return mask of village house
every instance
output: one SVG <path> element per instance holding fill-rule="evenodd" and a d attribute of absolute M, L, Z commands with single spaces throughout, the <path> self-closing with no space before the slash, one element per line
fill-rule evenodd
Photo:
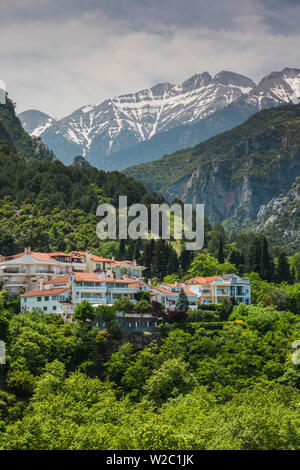
<path fill-rule="evenodd" d="M 45 283 L 41 282 L 40 289 L 25 293 L 21 295 L 21 313 L 25 313 L 31 311 L 35 308 L 40 308 L 45 314 L 57 313 L 61 315 L 65 321 L 71 321 L 75 306 L 85 300 L 89 301 L 94 308 L 100 305 L 112 305 L 114 301 L 123 297 L 127 297 L 134 303 L 138 302 L 135 296 L 138 292 L 149 291 L 149 285 L 140 280 L 129 278 L 125 275 L 122 279 L 115 279 L 111 277 L 105 277 L 105 272 L 99 273 L 73 273 L 58 277 Z M 159 324 L 159 319 L 154 317 L 151 312 L 142 314 L 133 313 L 116 312 L 116 318 L 123 330 L 141 330 L 150 331 Z M 98 320 L 96 324 L 101 329 L 105 327 L 104 323 Z"/>
<path fill-rule="evenodd" d="M 30 247 L 26 247 L 23 253 L 9 256 L 0 256 L 0 281 L 4 289 L 11 294 L 16 294 L 21 290 L 27 292 L 38 289 L 41 281 L 46 282 L 60 275 L 78 271 L 83 272 L 87 269 L 82 258 L 74 254 L 56 253 L 43 253 L 31 251 Z"/>
<path fill-rule="evenodd" d="M 125 274 L 132 278 L 143 279 L 143 271 L 147 267 L 138 265 L 135 261 L 118 261 L 113 258 L 111 259 L 95 255 L 88 251 L 74 251 L 71 253 L 81 257 L 83 261 L 86 266 L 86 272 L 99 272 L 103 271 L 109 276 L 119 279 Z"/>
<path fill-rule="evenodd" d="M 189 290 L 198 295 L 199 304 L 221 303 L 224 298 L 234 298 L 237 304 L 243 303 L 246 304 L 251 304 L 251 292 L 250 279 L 241 277 L 235 274 L 224 274 L 226 275 L 218 276 L 202 277 L 198 276 L 188 280 L 185 283 Z"/>
<path fill-rule="evenodd" d="M 151 287 L 151 300 L 155 300 L 163 304 L 165 308 L 170 310 L 174 309 L 180 292 L 182 288 L 187 296 L 189 304 L 189 309 L 196 309 L 198 305 L 198 295 L 193 292 L 187 288 L 186 288 L 184 284 L 179 285 L 177 284 L 162 283 L 159 286 Z"/>
<path fill-rule="evenodd" d="M 58 277 L 46 282 L 40 281 L 40 289 L 25 293 L 21 295 L 21 313 L 32 310 L 32 308 L 40 308 L 47 313 L 72 313 L 75 307 L 84 300 L 89 301 L 92 306 L 96 307 L 100 305 L 112 305 L 114 301 L 124 296 L 128 297 L 132 302 L 136 303 L 135 294 L 148 289 L 148 285 L 135 279 L 125 276 L 121 279 L 115 279 L 111 277 L 106 277 L 104 272 L 98 273 L 85 273 L 75 272 Z"/>

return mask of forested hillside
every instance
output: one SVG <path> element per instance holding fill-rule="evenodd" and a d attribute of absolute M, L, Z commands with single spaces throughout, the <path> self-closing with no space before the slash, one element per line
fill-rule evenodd
<path fill-rule="evenodd" d="M 35 313 L 15 316 L 15 305 L 1 295 L 0 337 L 7 342 L 7 365 L 0 367 L 0 449 L 18 449 L 149 450 L 178 449 L 284 450 L 299 449 L 300 435 L 299 425 L 300 375 L 299 366 L 292 362 L 292 343 L 299 338 L 299 315 L 282 309 L 286 307 L 263 306 L 267 290 L 258 277 L 252 277 L 253 295 L 259 305 L 233 307 L 227 304 L 188 312 L 188 319 L 175 323 L 162 325 L 158 332 L 146 342 L 139 334 L 123 337 L 119 330 L 113 328 L 101 331 L 83 324 L 63 324 L 59 316 Z"/>
<path fill-rule="evenodd" d="M 55 159 L 53 152 L 49 150 L 47 146 L 38 138 L 32 137 L 24 130 L 18 117 L 16 116 L 13 102 L 8 97 L 6 100 L 6 104 L 0 104 L 0 144 L 4 146 L 4 142 L 8 142 L 17 153 L 28 160 L 33 160 L 50 161 Z"/>
<path fill-rule="evenodd" d="M 192 148 L 166 156 L 156 161 L 127 169 L 123 172 L 144 183 L 149 190 L 158 191 L 170 200 L 177 197 L 188 203 L 205 203 L 205 212 L 211 222 L 223 222 L 229 230 L 239 231 L 257 218 L 260 208 L 272 199 L 289 191 L 296 177 L 300 175 L 300 105 L 289 105 L 262 111 L 253 116 L 240 126 L 212 138 Z M 291 253 L 299 241 L 298 229 L 287 226 L 289 235 L 284 239 Z M 276 219 L 280 223 L 280 216 Z"/>

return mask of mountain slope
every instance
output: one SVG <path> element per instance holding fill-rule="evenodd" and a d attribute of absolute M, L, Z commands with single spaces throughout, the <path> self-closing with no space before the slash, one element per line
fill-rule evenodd
<path fill-rule="evenodd" d="M 94 165 L 105 170 L 119 170 L 135 164 L 151 161 L 180 149 L 192 146 L 221 132 L 228 130 L 244 121 L 253 114 L 262 109 L 297 101 L 300 95 L 300 69 L 285 68 L 282 72 L 274 72 L 262 79 L 258 86 L 250 79 L 231 72 L 221 72 L 213 78 L 206 72 L 192 77 L 179 86 L 164 83 L 137 93 L 124 95 L 106 101 L 97 106 L 85 106 L 67 117 L 56 122 L 41 132 L 45 123 L 45 117 L 32 132 L 41 135 L 43 140 L 53 149 L 58 157 L 67 163 L 71 163 L 75 155 L 82 154 Z M 21 114 L 24 125 L 31 119 L 32 111 Z M 46 121 L 47 127 L 50 121 Z"/>
<path fill-rule="evenodd" d="M 50 161 L 55 159 L 53 152 L 49 150 L 47 146 L 38 138 L 30 136 L 23 128 L 19 119 L 15 113 L 14 106 L 11 100 L 7 97 L 6 104 L 0 104 L 0 139 L 2 143 L 6 142 L 14 151 L 28 160 L 33 160 Z"/>
<path fill-rule="evenodd" d="M 124 173 L 145 184 L 148 190 L 161 192 L 170 200 L 177 197 L 188 203 L 204 203 L 206 215 L 214 222 L 223 222 L 232 230 L 238 230 L 257 218 L 259 208 L 284 191 L 288 191 L 296 176 L 300 174 L 300 104 L 277 107 L 259 112 L 240 125 L 231 130 L 216 136 L 192 148 L 166 156 L 156 161 L 126 169 Z"/>
<path fill-rule="evenodd" d="M 230 72 L 221 72 L 212 78 L 209 73 L 205 72 L 194 76 L 179 85 L 173 85 L 166 82 L 155 86 L 151 88 L 109 99 L 98 105 L 87 105 L 52 125 L 40 134 L 44 140 L 62 161 L 69 163 L 73 160 L 74 155 L 82 154 L 91 162 L 98 165 L 110 154 L 135 145 L 140 142 L 146 141 L 159 132 L 164 132 L 178 125 L 195 122 L 226 106 L 254 87 L 255 83 L 247 77 Z M 26 112 L 20 116 L 25 124 L 28 118 Z"/>
<path fill-rule="evenodd" d="M 265 205 L 261 206 L 258 212 L 256 221 L 251 224 L 251 230 L 267 235 L 270 242 L 274 245 L 280 246 L 284 245 L 287 252 L 290 253 L 298 251 L 300 244 L 300 177 L 297 177 L 289 191 L 274 198 Z"/>
<path fill-rule="evenodd" d="M 46 114 L 37 110 L 27 110 L 27 111 L 20 113 L 18 116 L 22 123 L 23 127 L 27 132 L 33 136 L 38 137 L 49 127 L 57 120 Z"/>
<path fill-rule="evenodd" d="M 297 103 L 300 99 L 300 70 L 286 68 L 281 72 L 274 72 L 262 79 L 260 83 L 248 93 L 243 95 L 224 108 L 218 109 L 213 113 L 193 124 L 183 125 L 173 128 L 166 132 L 161 132 L 155 135 L 150 139 L 137 145 L 110 155 L 105 159 L 100 162 L 101 167 L 108 170 L 123 169 L 129 166 L 156 160 L 162 156 L 184 148 L 190 147 L 208 139 L 213 136 L 230 129 L 242 123 L 252 115 L 260 110 L 292 102 Z"/>

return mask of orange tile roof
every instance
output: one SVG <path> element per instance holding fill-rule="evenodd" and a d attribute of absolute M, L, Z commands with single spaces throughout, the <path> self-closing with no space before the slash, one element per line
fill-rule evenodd
<path fill-rule="evenodd" d="M 113 262 L 113 260 L 108 258 L 103 257 L 95 255 L 91 255 L 91 259 L 96 262 L 98 261 L 103 262 L 109 262 L 109 263 Z"/>
<path fill-rule="evenodd" d="M 108 258 L 103 257 L 92 254 L 91 253 L 91 258 L 93 261 L 108 262 L 113 262 L 113 260 Z M 87 252 L 85 251 L 74 251 L 70 252 L 73 253 L 78 254 L 82 256 L 86 256 L 87 254 Z"/>
<path fill-rule="evenodd" d="M 90 282 L 103 282 L 124 283 L 135 283 L 138 281 L 135 279 L 130 278 L 126 279 L 116 279 L 109 277 L 104 278 L 106 279 L 100 279 L 99 274 L 95 273 L 74 273 L 76 283 L 77 282 L 85 281 Z"/>
<path fill-rule="evenodd" d="M 50 258 L 50 254 L 48 253 L 35 252 L 31 252 L 27 253 L 28 252 L 23 252 L 15 255 L 10 255 L 5 257 L 6 260 L 8 260 L 8 258 L 17 259 L 27 254 L 31 255 L 31 256 L 40 261 L 50 261 L 55 262 L 54 260 Z"/>
<path fill-rule="evenodd" d="M 69 281 L 69 275 L 67 274 L 65 275 L 63 275 L 53 279 L 44 283 L 44 285 L 48 284 L 57 283 L 62 283 L 66 282 L 65 283 Z"/>
<path fill-rule="evenodd" d="M 180 291 L 172 291 L 159 286 L 158 286 L 153 287 L 153 288 L 163 293 L 168 294 L 175 295 L 179 295 L 180 293 Z M 187 296 L 188 295 L 196 296 L 198 295 L 194 293 L 185 288 L 183 288 L 183 289 Z"/>
<path fill-rule="evenodd" d="M 134 265 L 132 261 L 118 261 L 116 260 L 112 263 L 118 266 L 122 266 L 127 267 L 137 268 L 146 269 L 146 267 L 144 266 L 138 265 Z"/>
<path fill-rule="evenodd" d="M 220 276 L 215 276 L 205 277 L 197 276 L 195 277 L 185 281 L 186 284 L 208 284 L 212 282 Z M 190 282 L 193 281 L 195 282 Z"/>
<path fill-rule="evenodd" d="M 68 289 L 66 288 L 61 288 L 57 289 L 53 289 L 35 290 L 31 291 L 27 293 L 21 295 L 21 297 L 41 296 L 46 295 L 54 295 L 59 294 L 66 291 Z"/>

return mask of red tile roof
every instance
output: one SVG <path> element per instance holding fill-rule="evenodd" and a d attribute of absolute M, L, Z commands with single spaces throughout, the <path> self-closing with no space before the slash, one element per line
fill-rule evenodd
<path fill-rule="evenodd" d="M 175 295 L 179 295 L 180 293 L 180 291 L 172 291 L 168 289 L 166 289 L 160 286 L 153 286 L 153 289 L 155 289 L 159 291 L 160 292 L 167 294 Z M 183 288 L 183 289 L 187 296 L 188 295 L 196 296 L 198 295 L 190 291 L 186 288 Z"/>
<path fill-rule="evenodd" d="M 63 275 L 46 282 L 44 282 L 44 285 L 48 284 L 52 284 L 67 283 L 69 280 L 69 275 L 67 274 L 65 275 Z"/>
<path fill-rule="evenodd" d="M 212 282 L 220 276 L 215 276 L 205 277 L 197 276 L 195 277 L 185 281 L 185 284 L 208 284 Z M 190 282 L 193 281 L 195 282 Z"/>
<path fill-rule="evenodd" d="M 66 291 L 68 289 L 66 288 L 60 288 L 58 289 L 53 289 L 35 290 L 31 291 L 27 293 L 21 295 L 21 297 L 41 296 L 48 295 L 56 295 Z"/>

